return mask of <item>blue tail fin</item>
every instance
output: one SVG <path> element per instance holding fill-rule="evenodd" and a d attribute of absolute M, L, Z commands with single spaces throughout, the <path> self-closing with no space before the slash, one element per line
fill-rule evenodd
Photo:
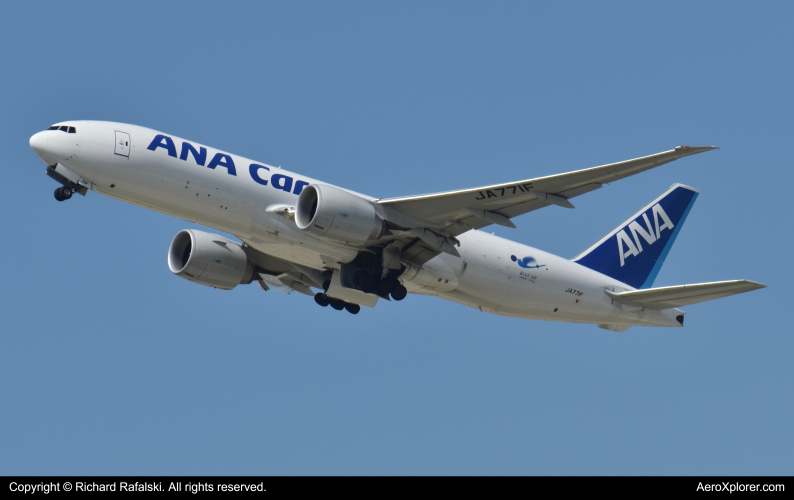
<path fill-rule="evenodd" d="M 679 184 L 674 184 L 665 192 L 589 248 L 573 259 L 573 261 L 639 289 L 648 288 L 652 285 L 674 241 L 699 193 L 693 188 Z"/>

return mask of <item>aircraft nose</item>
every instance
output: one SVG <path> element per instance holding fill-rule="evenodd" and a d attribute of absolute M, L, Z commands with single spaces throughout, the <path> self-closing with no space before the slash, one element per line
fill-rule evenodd
<path fill-rule="evenodd" d="M 48 134 L 43 131 L 35 134 L 31 137 L 29 142 L 32 149 L 39 157 L 43 157 L 46 153 L 48 142 Z"/>

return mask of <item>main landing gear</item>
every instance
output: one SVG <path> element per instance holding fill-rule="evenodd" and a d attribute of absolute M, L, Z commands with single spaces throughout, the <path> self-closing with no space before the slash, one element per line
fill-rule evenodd
<path fill-rule="evenodd" d="M 342 287 L 357 290 L 383 298 L 381 299 L 400 301 L 406 298 L 408 292 L 399 276 L 405 268 L 399 269 L 384 269 L 381 263 L 381 255 L 375 251 L 359 252 L 355 260 L 342 266 L 340 272 L 340 283 Z M 346 302 L 332 297 L 327 294 L 331 284 L 331 280 L 327 280 L 322 283 L 323 292 L 317 293 L 315 297 L 315 302 L 322 307 L 330 306 L 334 309 L 339 310 L 345 309 L 352 314 L 358 314 L 361 309 L 360 305 Z"/>
<path fill-rule="evenodd" d="M 379 296 L 386 298 L 390 295 L 393 300 L 398 301 L 403 300 L 407 295 L 407 290 L 397 278 L 388 277 L 384 279 L 378 279 L 378 275 L 371 275 L 364 270 L 358 270 L 353 277 L 353 283 L 355 287 L 366 293 L 373 293 Z"/>
<path fill-rule="evenodd" d="M 330 305 L 333 309 L 338 310 L 346 309 L 350 313 L 354 315 L 360 313 L 360 305 L 346 302 L 341 300 L 332 298 L 324 293 L 316 293 L 314 298 L 316 303 L 322 307 L 326 307 Z"/>
<path fill-rule="evenodd" d="M 74 191 L 70 187 L 66 186 L 61 186 L 54 191 L 54 196 L 57 201 L 63 201 L 67 200 L 71 198 Z"/>

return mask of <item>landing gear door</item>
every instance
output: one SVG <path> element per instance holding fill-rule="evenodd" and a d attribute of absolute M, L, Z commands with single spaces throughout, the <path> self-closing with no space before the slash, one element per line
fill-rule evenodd
<path fill-rule="evenodd" d="M 343 287 L 341 282 L 339 270 L 334 270 L 329 288 L 328 287 L 327 295 L 331 297 L 368 307 L 375 307 L 379 296 L 362 292 L 351 288 Z"/>
<path fill-rule="evenodd" d="M 130 148 L 130 135 L 124 132 L 116 131 L 115 134 L 115 154 L 121 156 L 129 158 Z"/>

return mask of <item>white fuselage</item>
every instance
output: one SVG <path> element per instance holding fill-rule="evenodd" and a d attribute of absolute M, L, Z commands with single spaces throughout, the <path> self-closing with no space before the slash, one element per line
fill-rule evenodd
<path fill-rule="evenodd" d="M 274 212 L 278 206 L 295 206 L 301 189 L 308 184 L 326 184 L 316 180 L 143 127 L 112 122 L 78 121 L 67 123 L 78 130 L 72 134 L 57 130 L 42 131 L 30 140 L 37 153 L 48 165 L 60 163 L 82 178 L 81 182 L 95 192 L 233 234 L 263 253 L 314 269 L 331 268 L 354 259 L 359 251 L 353 247 L 321 240 L 298 228 L 292 220 Z M 472 230 L 458 236 L 460 257 L 443 253 L 425 263 L 422 270 L 409 269 L 402 277 L 409 292 L 436 296 L 487 312 L 512 317 L 609 325 L 681 326 L 674 318 L 683 311 L 631 308 L 614 303 L 603 290 L 633 290 L 630 286 L 563 258 L 480 231 Z M 158 134 L 169 137 L 173 144 L 147 149 Z M 533 268 L 522 268 L 510 256 L 535 258 Z"/>

